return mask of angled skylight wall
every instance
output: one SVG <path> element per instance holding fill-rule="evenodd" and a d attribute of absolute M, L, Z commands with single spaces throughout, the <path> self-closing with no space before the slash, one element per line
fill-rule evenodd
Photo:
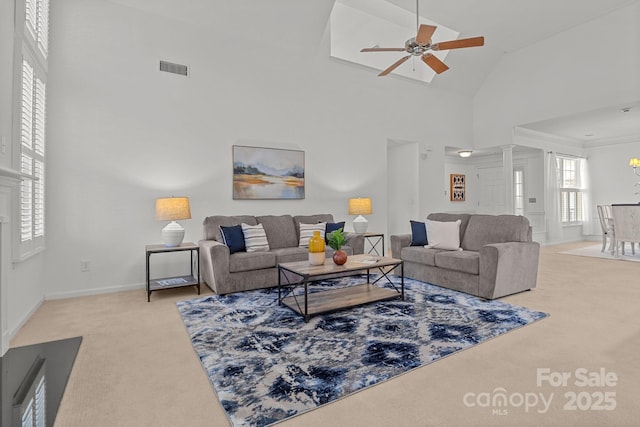
<path fill-rule="evenodd" d="M 399 59 L 409 54 L 406 52 L 359 52 L 364 47 L 385 47 L 404 48 L 406 41 L 417 35 L 416 10 L 408 11 L 384 0 L 336 0 L 330 16 L 331 56 L 337 58 L 372 68 L 378 71 L 385 69 Z M 418 55 L 413 57 L 394 70 L 392 74 L 399 75 L 428 83 L 433 79 L 435 72 L 422 61 Z M 420 17 L 419 23 L 438 26 L 432 38 L 433 42 L 455 40 L 460 33 L 430 20 Z M 444 61 L 449 51 L 431 51 L 435 56 Z M 428 15 L 428 11 L 421 10 L 420 15 Z"/>

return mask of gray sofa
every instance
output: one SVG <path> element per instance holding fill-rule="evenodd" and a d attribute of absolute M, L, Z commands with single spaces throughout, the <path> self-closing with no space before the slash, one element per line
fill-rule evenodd
<path fill-rule="evenodd" d="M 312 224 L 320 222 L 334 222 L 332 214 L 319 214 L 305 216 L 278 215 L 254 216 L 211 216 L 204 219 L 203 226 L 203 240 L 199 241 L 200 253 L 199 263 L 202 279 L 216 294 L 225 294 L 254 289 L 278 286 L 278 263 L 308 260 L 308 248 L 299 247 L 299 223 Z M 266 252 L 238 252 L 231 254 L 229 249 L 223 242 L 220 226 L 234 226 L 243 223 L 251 225 L 263 224 L 270 250 Z M 348 255 L 364 253 L 364 235 L 347 234 L 347 245 L 342 248 Z M 327 245 L 327 258 L 333 254 L 333 250 Z"/>
<path fill-rule="evenodd" d="M 460 245 L 463 251 L 452 251 L 414 246 L 410 246 L 411 234 L 390 236 L 392 255 L 404 260 L 404 276 L 488 299 L 493 299 L 534 288 L 536 285 L 540 244 L 532 241 L 531 228 L 527 217 L 512 215 L 492 215 L 432 213 L 426 219 L 443 222 L 461 220 L 460 229 Z"/>

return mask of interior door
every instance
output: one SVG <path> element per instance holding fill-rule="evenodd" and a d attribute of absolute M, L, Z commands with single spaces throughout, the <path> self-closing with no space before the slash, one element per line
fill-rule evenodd
<path fill-rule="evenodd" d="M 478 213 L 491 214 L 499 214 L 504 212 L 505 206 L 505 187 L 502 167 L 478 168 L 478 186 L 479 190 L 478 207 Z"/>

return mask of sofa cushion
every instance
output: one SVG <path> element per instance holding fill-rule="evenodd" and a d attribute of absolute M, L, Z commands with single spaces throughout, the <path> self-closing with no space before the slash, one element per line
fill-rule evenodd
<path fill-rule="evenodd" d="M 435 221 L 427 219 L 425 223 L 426 225 L 428 243 L 427 247 L 432 248 L 448 250 L 458 250 L 460 247 L 460 232 L 459 232 L 461 221 L 460 219 L 452 222 L 445 222 Z"/>
<path fill-rule="evenodd" d="M 299 237 L 292 216 L 288 215 L 281 215 L 277 216 L 269 215 L 264 216 L 256 216 L 257 222 L 263 225 L 270 248 L 275 249 L 289 247 L 298 247 Z"/>
<path fill-rule="evenodd" d="M 224 244 L 229 248 L 231 254 L 238 252 L 242 252 L 246 251 L 245 240 L 241 225 L 236 225 L 232 226 L 220 226 L 221 235 L 222 235 Z"/>
<path fill-rule="evenodd" d="M 276 266 L 276 255 L 271 252 L 240 252 L 230 255 L 229 262 L 229 272 L 232 273 L 256 270 L 261 269 L 272 268 Z"/>
<path fill-rule="evenodd" d="M 415 246 L 410 246 L 402 248 L 400 256 L 401 259 L 408 262 L 412 262 L 429 265 L 430 266 L 435 266 L 435 255 L 444 250 L 438 249 L 434 249 Z"/>
<path fill-rule="evenodd" d="M 344 221 L 336 223 L 328 222 L 326 223 L 325 236 L 325 241 L 328 243 L 327 237 L 329 233 L 341 229 L 342 229 L 343 232 L 345 227 L 345 222 Z"/>
<path fill-rule="evenodd" d="M 304 261 L 308 260 L 308 249 L 299 247 L 292 247 L 290 248 L 285 248 L 275 249 L 271 251 L 276 257 L 276 264 L 290 262 Z"/>
<path fill-rule="evenodd" d="M 247 252 L 256 252 L 269 251 L 270 248 L 265 231 L 262 224 L 259 224 L 252 226 L 242 223 L 241 225 L 245 240 L 245 246 Z"/>
<path fill-rule="evenodd" d="M 479 251 L 484 245 L 496 243 L 515 242 L 530 242 L 530 227 L 528 219 L 524 216 L 508 215 L 482 215 L 478 214 L 472 216 L 469 220 L 464 236 L 461 243 L 462 248 L 466 250 Z"/>
<path fill-rule="evenodd" d="M 206 217 L 203 222 L 203 240 L 214 240 L 221 243 L 224 243 L 220 230 L 220 226 L 228 226 L 239 225 L 243 223 L 250 225 L 256 225 L 258 222 L 254 216 L 224 216 L 221 215 L 217 216 Z"/>
<path fill-rule="evenodd" d="M 295 225 L 296 237 L 296 241 L 298 241 L 300 236 L 299 235 L 299 224 L 301 223 L 310 224 L 322 222 L 329 223 L 333 223 L 334 221 L 332 214 L 315 214 L 313 215 L 299 215 L 292 217 Z"/>
<path fill-rule="evenodd" d="M 448 222 L 452 222 L 457 220 L 461 220 L 460 227 L 460 242 L 462 242 L 464 234 L 465 234 L 468 222 L 471 215 L 469 214 L 442 213 L 441 213 L 432 213 L 427 216 L 427 219 L 435 221 Z"/>
<path fill-rule="evenodd" d="M 424 222 L 410 220 L 411 232 L 411 241 L 410 246 L 424 246 L 428 244 L 427 232 L 426 231 L 426 226 Z"/>
<path fill-rule="evenodd" d="M 308 248 L 310 239 L 313 235 L 314 231 L 320 231 L 320 236 L 323 240 L 325 237 L 326 223 L 323 222 L 314 224 L 309 224 L 299 223 L 299 247 Z"/>
<path fill-rule="evenodd" d="M 435 266 L 441 268 L 451 270 L 460 271 L 466 273 L 477 275 L 479 274 L 479 252 L 471 251 L 443 251 L 435 254 Z"/>

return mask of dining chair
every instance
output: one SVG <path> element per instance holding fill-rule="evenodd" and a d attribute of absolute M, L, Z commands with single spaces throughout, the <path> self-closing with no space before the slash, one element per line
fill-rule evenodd
<path fill-rule="evenodd" d="M 630 243 L 632 255 L 635 255 L 635 243 L 633 242 L 617 241 L 615 234 L 615 225 L 613 220 L 612 207 L 611 205 L 602 205 L 605 218 L 605 222 L 609 225 L 609 229 L 611 236 L 610 248 L 613 255 L 618 246 L 621 250 L 622 255 L 625 255 L 625 249 L 626 243 Z M 640 243 L 638 243 L 639 251 L 640 249 Z"/>
<path fill-rule="evenodd" d="M 607 217 L 606 213 L 606 209 L 605 205 L 597 205 L 597 209 L 601 227 L 602 231 L 602 247 L 601 252 L 604 252 L 606 248 L 607 239 L 609 239 L 610 249 L 613 253 L 615 238 L 614 231 L 610 226 L 611 216 Z M 609 205 L 609 210 L 611 208 Z M 623 250 L 624 252 L 624 245 Z"/>

